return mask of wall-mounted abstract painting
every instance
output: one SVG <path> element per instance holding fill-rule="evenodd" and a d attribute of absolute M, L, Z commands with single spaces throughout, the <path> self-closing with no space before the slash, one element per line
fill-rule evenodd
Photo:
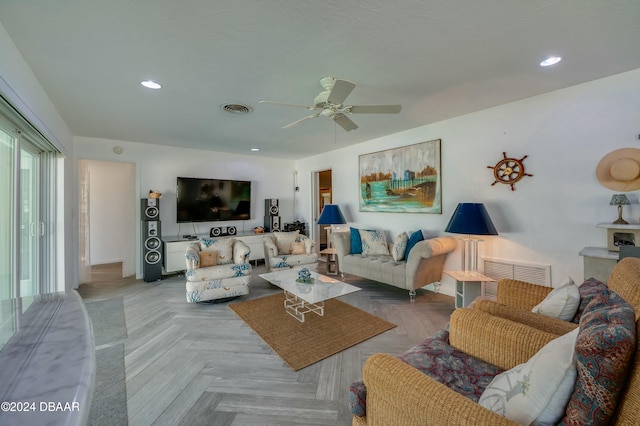
<path fill-rule="evenodd" d="M 397 148 L 366 154 L 359 156 L 359 179 L 360 191 L 359 210 L 363 212 L 428 213 L 442 214 L 441 193 L 441 140 L 439 139 Z"/>

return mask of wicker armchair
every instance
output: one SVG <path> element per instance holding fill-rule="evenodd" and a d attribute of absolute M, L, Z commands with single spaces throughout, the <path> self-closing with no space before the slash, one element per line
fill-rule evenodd
<path fill-rule="evenodd" d="M 363 368 L 363 379 L 367 387 L 366 402 L 366 417 L 353 417 L 353 425 L 517 425 L 503 417 L 484 408 L 464 396 L 453 391 L 446 386 L 397 358 L 386 354 L 375 354 L 368 359 Z M 474 309 L 457 309 L 451 316 L 449 340 L 452 346 L 468 354 L 506 370 L 526 361 L 534 355 L 540 348 L 558 336 L 514 322 L 505 320 Z"/>
<path fill-rule="evenodd" d="M 366 386 L 366 415 L 352 417 L 352 425 L 515 425 L 517 424 L 481 406 L 398 358 L 387 354 L 375 354 L 366 361 L 363 370 L 363 379 Z M 451 315 L 449 344 L 463 352 L 502 369 L 509 369 L 528 360 L 541 348 L 560 334 L 541 330 L 523 323 L 506 319 L 478 309 L 460 308 Z M 629 426 L 638 425 L 637 416 L 640 411 L 640 338 L 635 339 L 635 352 L 628 364 L 629 378 L 621 393 L 611 424 Z M 609 287 L 634 308 L 636 335 L 640 337 L 640 321 L 638 315 L 640 304 L 640 259 L 630 259 L 619 263 L 611 274 Z M 529 305 L 519 305 L 524 310 Z"/>
<path fill-rule="evenodd" d="M 540 303 L 553 289 L 553 288 L 510 279 L 503 279 L 498 282 L 497 297 L 497 301 L 483 300 L 476 300 L 471 306 L 476 309 L 486 312 L 492 315 L 507 319 L 531 326 L 540 330 L 552 333 L 557 335 L 561 335 L 571 331 L 576 328 L 579 324 L 554 318 L 531 312 L 532 308 Z"/>

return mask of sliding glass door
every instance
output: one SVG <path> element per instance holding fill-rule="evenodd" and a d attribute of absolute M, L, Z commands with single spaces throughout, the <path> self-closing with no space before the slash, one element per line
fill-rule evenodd
<path fill-rule="evenodd" d="M 56 210 L 55 196 L 56 184 L 56 153 L 38 139 L 42 137 L 29 127 L 20 128 L 0 113 L 0 349 L 21 329 L 21 315 L 31 307 L 40 295 L 47 293 L 58 291 L 55 280 L 56 274 L 56 240 L 55 236 Z"/>
<path fill-rule="evenodd" d="M 20 172 L 20 198 L 19 202 L 20 210 L 20 292 L 23 313 L 32 304 L 35 298 L 39 293 L 39 252 L 39 244 L 40 238 L 43 233 L 43 226 L 39 217 L 39 181 L 40 171 L 39 151 L 24 141 L 21 141 Z"/>
<path fill-rule="evenodd" d="M 0 349 L 16 331 L 16 313 L 14 284 L 15 280 L 14 269 L 14 214 L 15 209 L 14 194 L 14 171 L 16 138 L 8 130 L 8 126 L 0 120 Z"/>

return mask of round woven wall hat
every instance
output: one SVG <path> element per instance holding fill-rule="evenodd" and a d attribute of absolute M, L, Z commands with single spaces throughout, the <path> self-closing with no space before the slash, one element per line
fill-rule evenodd
<path fill-rule="evenodd" d="M 596 175 L 601 184 L 606 187 L 613 190 L 625 192 L 640 189 L 640 149 L 634 148 L 622 148 L 611 152 L 603 157 L 598 164 L 596 168 Z"/>

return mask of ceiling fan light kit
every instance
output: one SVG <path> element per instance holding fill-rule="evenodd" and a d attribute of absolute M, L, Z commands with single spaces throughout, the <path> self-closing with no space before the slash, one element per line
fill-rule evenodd
<path fill-rule="evenodd" d="M 346 99 L 356 86 L 353 82 L 332 77 L 325 77 L 320 80 L 320 84 L 325 90 L 315 97 L 313 106 L 307 106 L 303 105 L 282 103 L 262 100 L 259 103 L 289 106 L 302 107 L 310 111 L 319 111 L 319 112 L 297 120 L 282 127 L 285 130 L 306 120 L 323 116 L 332 118 L 332 120 L 346 131 L 353 131 L 359 127 L 346 115 L 357 113 L 369 113 L 396 114 L 401 111 L 401 105 L 343 105 Z"/>

